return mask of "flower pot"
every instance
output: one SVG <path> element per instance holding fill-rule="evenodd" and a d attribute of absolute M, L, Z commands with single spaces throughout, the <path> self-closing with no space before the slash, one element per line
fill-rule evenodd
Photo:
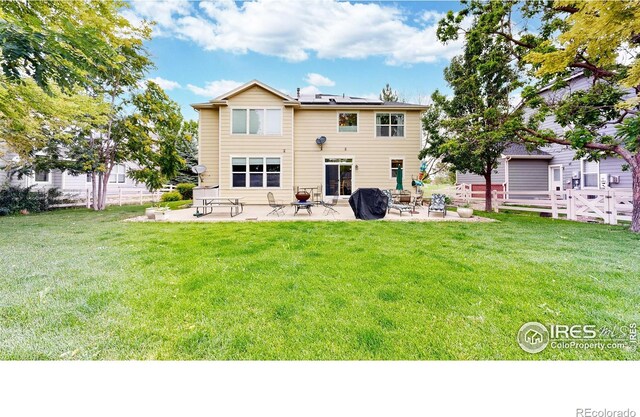
<path fill-rule="evenodd" d="M 147 218 L 153 220 L 155 217 L 155 208 L 151 207 L 145 209 L 145 214 Z"/>
<path fill-rule="evenodd" d="M 168 212 L 165 210 L 156 210 L 154 213 L 155 220 L 158 221 L 166 220 Z"/>
<path fill-rule="evenodd" d="M 308 200 L 311 196 L 309 192 L 305 191 L 298 191 L 295 195 L 296 199 L 301 202 L 304 202 Z"/>
<path fill-rule="evenodd" d="M 470 208 L 459 207 L 458 209 L 457 207 L 457 212 L 460 218 L 471 218 L 473 214 L 473 210 L 474 209 Z"/>

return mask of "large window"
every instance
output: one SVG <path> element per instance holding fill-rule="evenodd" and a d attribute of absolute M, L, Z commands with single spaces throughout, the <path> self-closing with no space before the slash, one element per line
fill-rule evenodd
<path fill-rule="evenodd" d="M 403 159 L 391 159 L 391 178 L 397 178 L 398 170 L 398 168 L 403 168 Z"/>
<path fill-rule="evenodd" d="M 234 157 L 232 160 L 232 188 L 258 188 L 271 187 L 275 188 L 280 187 L 281 162 L 279 157 Z"/>
<path fill-rule="evenodd" d="M 280 135 L 282 126 L 282 109 L 232 109 L 232 134 L 267 135 Z"/>
<path fill-rule="evenodd" d="M 338 113 L 338 132 L 345 133 L 357 133 L 358 129 L 358 113 Z"/>
<path fill-rule="evenodd" d="M 114 166 L 110 174 L 109 179 L 109 183 L 120 183 L 122 184 L 126 182 L 126 169 L 125 165 L 119 164 Z"/>
<path fill-rule="evenodd" d="M 599 161 L 588 161 L 584 158 L 582 161 L 582 188 L 599 188 Z"/>
<path fill-rule="evenodd" d="M 401 113 L 376 113 L 376 137 L 404 137 L 404 132 L 405 116 Z"/>

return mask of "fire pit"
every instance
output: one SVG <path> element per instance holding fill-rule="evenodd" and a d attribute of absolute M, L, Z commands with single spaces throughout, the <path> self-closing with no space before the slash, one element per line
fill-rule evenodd
<path fill-rule="evenodd" d="M 309 192 L 305 191 L 298 191 L 295 195 L 296 199 L 300 202 L 306 202 L 311 196 L 311 194 Z"/>

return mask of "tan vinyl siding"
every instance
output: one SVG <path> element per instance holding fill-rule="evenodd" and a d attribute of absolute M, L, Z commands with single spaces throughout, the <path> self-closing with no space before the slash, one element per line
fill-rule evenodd
<path fill-rule="evenodd" d="M 218 157 L 219 148 L 218 109 L 200 109 L 199 114 L 199 163 L 205 166 L 206 170 L 202 177 L 201 185 L 206 186 L 212 186 L 219 185 L 219 177 L 218 173 L 219 168 Z"/>
<path fill-rule="evenodd" d="M 391 159 L 404 159 L 404 189 L 411 189 L 411 176 L 417 176 L 420 163 L 417 156 L 420 150 L 421 136 L 420 110 L 381 110 L 387 113 L 405 113 L 405 137 L 377 138 L 375 134 L 375 115 L 378 110 L 353 108 L 345 109 L 304 109 L 293 106 L 285 106 L 284 100 L 259 86 L 255 86 L 228 98 L 227 105 L 220 105 L 219 110 L 200 109 L 200 163 L 208 167 L 203 180 L 205 185 L 220 185 L 220 196 L 233 196 L 244 197 L 243 202 L 250 204 L 267 204 L 267 192 L 272 191 L 277 200 L 288 202 L 294 199 L 294 186 L 309 187 L 324 186 L 324 158 L 353 158 L 353 190 L 366 187 L 395 188 L 396 180 L 391 177 Z M 232 188 L 231 157 L 279 157 L 281 162 L 280 188 Z M 240 135 L 231 133 L 231 116 L 233 108 L 282 108 L 282 130 L 280 135 Z M 338 114 L 340 112 L 358 112 L 358 133 L 338 133 Z M 321 134 L 329 139 L 321 151 L 315 140 Z"/>
<path fill-rule="evenodd" d="M 292 146 L 292 108 L 283 106 L 283 99 L 259 87 L 256 86 L 228 99 L 228 107 L 220 107 L 221 140 L 220 145 L 220 195 L 244 197 L 244 203 L 267 203 L 267 195 L 269 191 L 273 192 L 276 199 L 287 201 L 291 200 L 293 193 L 293 182 L 291 176 L 291 168 L 293 151 Z M 280 188 L 231 188 L 231 157 L 281 157 Z M 282 135 L 245 135 L 231 134 L 231 112 L 232 108 L 282 108 Z"/>
<path fill-rule="evenodd" d="M 354 191 L 358 188 L 396 188 L 396 179 L 391 177 L 391 159 L 404 159 L 403 184 L 405 189 L 411 189 L 411 177 L 418 175 L 420 162 L 417 157 L 420 150 L 420 111 L 405 111 L 405 138 L 379 138 L 375 136 L 375 110 L 302 109 L 295 112 L 295 186 L 310 187 L 322 184 L 324 189 L 324 158 L 353 158 L 353 182 L 352 187 Z M 358 112 L 358 133 L 337 133 L 338 112 Z M 327 140 L 322 149 L 315 143 L 315 139 L 321 135 L 326 136 Z M 396 114 L 400 111 L 390 111 Z"/>

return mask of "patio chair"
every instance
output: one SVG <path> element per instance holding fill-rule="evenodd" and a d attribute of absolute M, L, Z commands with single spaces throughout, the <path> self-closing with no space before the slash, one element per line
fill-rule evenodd
<path fill-rule="evenodd" d="M 272 192 L 268 192 L 267 194 L 268 202 L 269 205 L 272 209 L 272 211 L 267 214 L 267 216 L 275 213 L 279 218 L 280 213 L 285 214 L 284 209 L 286 205 L 278 203 L 276 201 Z"/>
<path fill-rule="evenodd" d="M 321 200 L 320 204 L 325 208 L 324 213 L 322 213 L 326 216 L 330 213 L 333 215 L 337 214 L 338 212 L 335 208 L 338 202 L 338 198 L 337 196 L 332 198 L 331 202 L 326 202 Z"/>
<path fill-rule="evenodd" d="M 441 212 L 443 215 L 443 217 L 446 217 L 446 198 L 444 194 L 432 194 L 432 198 L 427 210 L 428 217 L 431 211 L 437 212 Z"/>
<path fill-rule="evenodd" d="M 413 214 L 414 209 L 415 208 L 410 205 L 409 205 L 394 203 L 393 200 L 392 196 L 391 191 L 387 190 L 382 190 L 382 191 L 386 196 L 388 199 L 387 214 L 388 212 L 389 214 L 392 209 L 398 210 L 400 215 L 401 216 L 403 212 L 409 212 L 412 216 Z"/>

